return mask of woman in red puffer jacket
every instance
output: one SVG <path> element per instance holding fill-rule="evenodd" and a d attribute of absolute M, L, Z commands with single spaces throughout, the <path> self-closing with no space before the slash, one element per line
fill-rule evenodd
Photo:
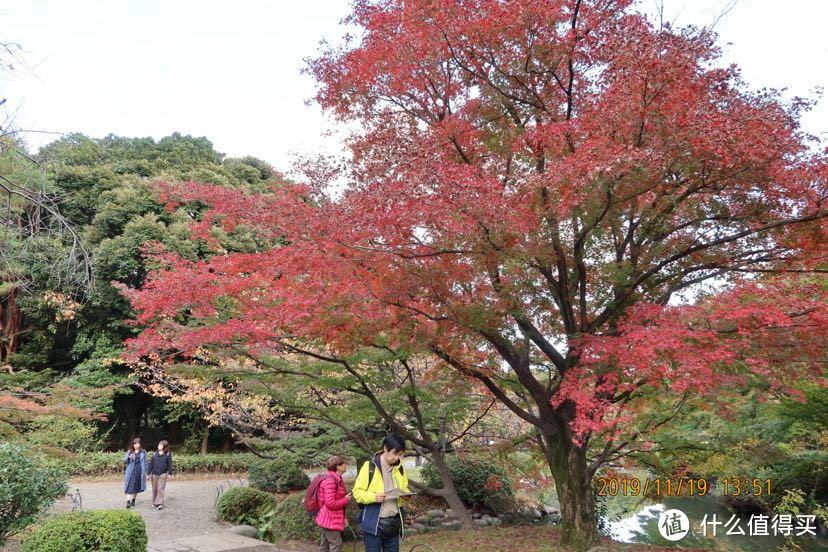
<path fill-rule="evenodd" d="M 346 470 L 345 459 L 335 454 L 326 463 L 327 471 L 326 476 L 320 485 L 318 498 L 320 509 L 316 517 L 316 523 L 322 530 L 322 536 L 320 548 L 320 552 L 342 552 L 342 533 L 347 525 L 345 509 L 351 497 L 346 491 L 342 475 Z"/>

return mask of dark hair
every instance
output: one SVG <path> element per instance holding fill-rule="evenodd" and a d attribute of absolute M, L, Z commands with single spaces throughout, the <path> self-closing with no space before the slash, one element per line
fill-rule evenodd
<path fill-rule="evenodd" d="M 168 452 L 168 441 L 166 440 L 162 440 L 157 444 L 163 447 L 163 452 L 166 453 Z"/>
<path fill-rule="evenodd" d="M 383 449 L 388 450 L 405 451 L 407 448 L 405 440 L 401 435 L 394 433 L 386 435 L 382 443 Z"/>
<path fill-rule="evenodd" d="M 132 441 L 129 447 L 127 448 L 127 452 L 133 452 L 134 450 L 134 444 L 137 443 L 141 446 L 141 441 L 140 437 L 135 437 Z M 139 447 L 139 452 L 144 451 L 143 446 Z"/>
<path fill-rule="evenodd" d="M 326 463 L 326 467 L 328 471 L 335 471 L 337 467 L 345 463 L 345 459 L 341 456 L 335 455 L 329 458 Z"/>

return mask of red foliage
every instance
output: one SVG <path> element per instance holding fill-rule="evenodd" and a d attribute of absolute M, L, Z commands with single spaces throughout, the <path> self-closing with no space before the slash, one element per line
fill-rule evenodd
<path fill-rule="evenodd" d="M 128 291 L 145 331 L 130 344 L 133 354 L 187 354 L 201 347 L 239 345 L 275 351 L 285 339 L 306 338 L 344 352 L 374 343 L 433 353 L 452 367 L 474 377 L 525 420 L 537 426 L 555 451 L 577 444 L 566 469 L 586 469 L 586 438 L 600 433 L 608 446 L 589 469 L 599 466 L 647 390 L 664 398 L 686 394 L 707 399 L 752 384 L 766 384 L 772 392 L 789 392 L 796 378 L 821 379 L 826 339 L 826 285 L 807 273 L 826 268 L 828 161 L 798 128 L 798 114 L 810 104 L 802 99 L 783 106 L 775 92 L 749 92 L 734 67 L 716 67 L 719 53 L 708 31 L 656 29 L 623 2 L 555 1 L 356 0 L 351 22 L 364 30 L 359 41 L 325 52 L 308 67 L 319 82 L 318 103 L 357 130 L 349 142 L 352 155 L 348 187 L 340 194 L 320 198 L 318 187 L 284 186 L 265 196 L 194 184 L 163 186 L 170 205 L 198 200 L 211 208 L 194 230 L 204 238 L 210 224 L 247 225 L 279 247 L 192 262 L 164 255 L 168 269 L 154 274 L 141 292 Z M 512 401 L 500 377 L 515 379 L 533 403 L 531 412 Z"/>
<path fill-rule="evenodd" d="M 491 474 L 487 479 L 484 485 L 484 489 L 488 491 L 496 492 L 502 489 L 502 483 L 497 475 Z"/>

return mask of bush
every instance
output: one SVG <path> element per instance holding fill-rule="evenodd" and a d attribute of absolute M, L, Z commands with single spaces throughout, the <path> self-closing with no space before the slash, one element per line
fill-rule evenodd
<path fill-rule="evenodd" d="M 237 524 L 248 524 L 257 525 L 261 516 L 266 512 L 275 508 L 278 502 L 272 495 L 259 490 L 247 487 L 234 487 L 223 493 L 217 502 L 215 508 L 218 517 L 222 520 Z"/>
<path fill-rule="evenodd" d="M 141 516 L 133 511 L 123 510 L 101 510 L 72 512 L 59 515 L 47 520 L 24 541 L 20 552 L 121 552 L 127 550 L 146 551 L 147 539 L 145 523 Z"/>
<path fill-rule="evenodd" d="M 513 496 L 512 481 L 500 467 L 488 461 L 479 459 L 451 457 L 446 461 L 459 497 L 463 503 L 470 507 L 486 506 L 490 503 L 494 504 L 508 501 Z M 421 474 L 426 484 L 432 487 L 440 488 L 443 486 L 442 479 L 433 463 L 429 463 L 422 469 Z"/>
<path fill-rule="evenodd" d="M 496 493 L 485 498 L 484 505 L 494 512 L 506 522 L 514 522 L 522 520 L 525 516 L 523 514 L 522 504 L 514 496 L 500 493 Z"/>
<path fill-rule="evenodd" d="M 76 419 L 71 419 L 59 416 L 50 415 L 37 418 L 31 423 L 30 430 L 25 435 L 26 440 L 34 444 L 50 447 L 66 449 L 73 452 L 84 452 L 99 448 L 100 444 L 95 426 Z"/>
<path fill-rule="evenodd" d="M 776 490 L 772 496 L 776 500 L 780 500 L 786 490 L 807 489 L 810 497 L 809 502 L 815 501 L 820 502 L 828 500 L 828 482 L 824 476 L 828 470 L 828 452 L 821 450 L 800 450 L 791 453 L 773 464 L 765 473 L 759 472 L 752 476 L 764 479 L 770 478 Z"/>
<path fill-rule="evenodd" d="M 287 496 L 272 510 L 263 515 L 258 526 L 260 538 L 272 542 L 278 542 L 288 540 L 295 540 L 312 541 L 316 539 L 319 533 L 314 517 L 308 514 L 304 505 L 304 494 L 298 493 Z"/>
<path fill-rule="evenodd" d="M 310 483 L 308 476 L 293 462 L 283 459 L 259 461 L 251 465 L 248 472 L 249 481 L 251 486 L 258 489 L 270 492 L 283 493 L 306 489 Z"/>
<path fill-rule="evenodd" d="M 319 532 L 318 528 L 315 523 L 315 517 L 308 514 L 304 508 L 304 494 L 293 494 L 287 496 L 278 506 L 264 513 L 257 523 L 253 523 L 259 528 L 259 538 L 272 542 L 278 542 L 288 540 L 304 540 L 309 541 L 315 539 Z M 355 501 L 350 500 L 346 508 L 346 518 L 349 524 L 343 534 L 343 541 L 361 540 L 363 536 L 362 530 L 356 520 L 356 515 L 359 509 Z"/>
<path fill-rule="evenodd" d="M 54 501 L 68 491 L 64 475 L 56 468 L 47 466 L 40 456 L 20 446 L 3 442 L 0 446 L 0 545 L 9 536 L 18 532 L 31 524 L 54 503 Z"/>

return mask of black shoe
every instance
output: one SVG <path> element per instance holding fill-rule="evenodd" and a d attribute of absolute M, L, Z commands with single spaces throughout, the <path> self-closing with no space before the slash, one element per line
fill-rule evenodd
<path fill-rule="evenodd" d="M 128 500 L 126 504 L 126 508 L 128 509 L 131 508 L 132 504 L 130 500 Z"/>
<path fill-rule="evenodd" d="M 131 502 L 132 507 L 135 507 L 135 499 L 132 499 Z"/>
<path fill-rule="evenodd" d="M 163 505 L 158 505 L 157 504 L 156 509 L 160 511 L 161 510 L 163 509 Z"/>

